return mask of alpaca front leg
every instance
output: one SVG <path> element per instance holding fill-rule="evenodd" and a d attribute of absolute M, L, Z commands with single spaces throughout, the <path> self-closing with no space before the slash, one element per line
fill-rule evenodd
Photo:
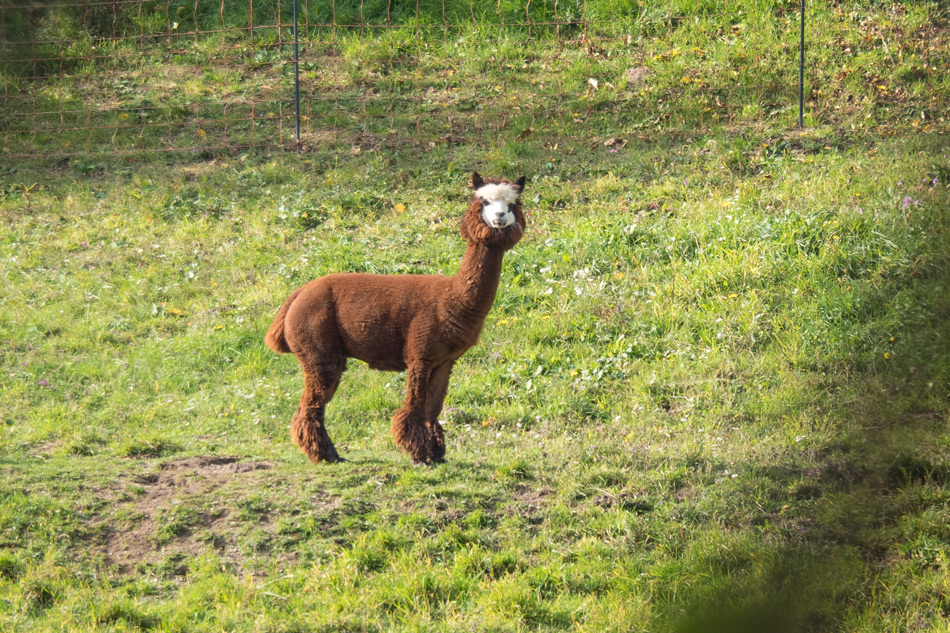
<path fill-rule="evenodd" d="M 429 367 L 416 365 L 408 367 L 407 378 L 407 392 L 403 406 L 395 413 L 392 419 L 391 431 L 395 444 L 411 456 L 414 462 L 421 463 L 430 463 L 433 458 L 432 449 L 431 432 L 426 425 L 426 407 L 429 375 L 432 371 Z"/>
<path fill-rule="evenodd" d="M 454 361 L 448 361 L 434 369 L 430 375 L 427 395 L 426 426 L 430 433 L 430 444 L 433 461 L 443 462 L 446 450 L 443 429 L 439 423 L 439 419 L 443 406 Z"/>

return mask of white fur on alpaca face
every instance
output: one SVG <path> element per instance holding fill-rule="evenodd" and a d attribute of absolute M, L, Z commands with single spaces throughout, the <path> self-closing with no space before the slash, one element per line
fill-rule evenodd
<path fill-rule="evenodd" d="M 482 219 L 488 226 L 498 229 L 506 228 L 515 222 L 515 216 L 513 210 L 514 205 L 518 200 L 519 192 L 512 186 L 504 183 L 484 185 L 476 190 L 475 194 L 482 200 Z"/>

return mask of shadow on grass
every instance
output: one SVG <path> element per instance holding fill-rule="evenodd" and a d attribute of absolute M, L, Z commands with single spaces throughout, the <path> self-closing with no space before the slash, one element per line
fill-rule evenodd
<path fill-rule="evenodd" d="M 824 449 L 825 458 L 838 477 L 806 518 L 810 527 L 799 543 L 784 542 L 770 551 L 758 574 L 697 585 L 665 614 L 667 629 L 679 633 L 742 633 L 847 630 L 858 621 L 882 620 L 887 616 L 910 618 L 922 628 L 927 628 L 925 617 L 943 618 L 950 610 L 950 598 L 936 594 L 919 603 L 930 616 L 900 606 L 903 599 L 928 589 L 918 587 L 921 569 L 941 569 L 940 560 L 920 562 L 914 548 L 914 530 L 946 529 L 913 525 L 945 525 L 946 510 L 939 489 L 950 481 L 950 466 L 943 459 L 941 446 L 946 447 L 946 398 L 935 390 L 943 387 L 950 369 L 950 325 L 946 316 L 950 302 L 944 289 L 950 287 L 950 265 L 945 252 L 927 275 L 907 282 L 906 278 L 882 285 L 871 299 L 886 307 L 898 293 L 915 290 L 934 299 L 930 305 L 919 305 L 917 322 L 904 324 L 914 345 L 903 348 L 899 362 L 852 371 L 862 363 L 857 357 L 842 359 L 852 370 L 834 377 L 842 387 L 832 402 L 842 413 L 842 432 L 835 444 Z M 880 613 L 861 610 L 876 595 L 888 595 L 887 601 L 879 603 Z M 901 575 L 901 565 L 916 569 L 916 573 Z M 921 519 L 926 512 L 945 514 Z M 920 226 L 923 231 L 936 232 L 936 227 Z M 792 474 L 778 478 L 793 481 Z"/>

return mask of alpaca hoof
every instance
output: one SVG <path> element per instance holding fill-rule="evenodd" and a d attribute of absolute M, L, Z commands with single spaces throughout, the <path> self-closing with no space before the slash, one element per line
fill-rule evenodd
<path fill-rule="evenodd" d="M 337 455 L 333 456 L 325 455 L 312 457 L 308 456 L 308 460 L 315 465 L 322 464 L 329 464 L 344 463 L 348 461 L 348 460 Z"/>
<path fill-rule="evenodd" d="M 337 463 L 346 462 L 347 460 L 341 457 L 333 445 L 330 445 L 326 450 L 323 459 L 328 463 Z"/>
<path fill-rule="evenodd" d="M 348 461 L 340 455 L 332 444 L 329 448 L 323 448 L 314 452 L 312 452 L 305 450 L 304 451 L 311 463 L 316 464 L 326 463 L 329 464 L 338 463 Z"/>
<path fill-rule="evenodd" d="M 437 463 L 443 463 L 446 450 L 444 435 L 441 425 L 437 422 L 426 422 L 426 428 L 429 435 L 428 442 L 428 450 L 432 458 L 432 462 Z"/>

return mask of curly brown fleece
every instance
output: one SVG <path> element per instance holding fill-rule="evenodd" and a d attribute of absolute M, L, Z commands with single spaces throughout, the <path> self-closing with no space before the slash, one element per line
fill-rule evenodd
<path fill-rule="evenodd" d="M 279 310 L 264 340 L 276 352 L 295 354 L 303 370 L 305 386 L 290 430 L 295 441 L 313 463 L 341 460 L 323 424 L 325 408 L 333 396 L 349 358 L 356 358 L 379 370 L 407 371 L 407 393 L 402 407 L 393 415 L 391 431 L 395 443 L 419 463 L 443 462 L 446 448 L 439 420 L 453 363 L 477 341 L 498 289 L 503 254 L 521 240 L 526 227 L 520 198 L 525 182 L 524 176 L 514 183 L 506 180 L 484 180 L 474 172 L 471 184 L 476 191 L 488 184 L 508 184 L 520 197 L 508 207 L 516 221 L 504 228 L 490 227 L 482 217 L 483 200 L 475 195 L 461 222 L 461 233 L 468 245 L 458 273 L 451 277 L 436 275 L 378 275 L 355 273 L 332 274 L 312 281 L 293 292 Z"/>

